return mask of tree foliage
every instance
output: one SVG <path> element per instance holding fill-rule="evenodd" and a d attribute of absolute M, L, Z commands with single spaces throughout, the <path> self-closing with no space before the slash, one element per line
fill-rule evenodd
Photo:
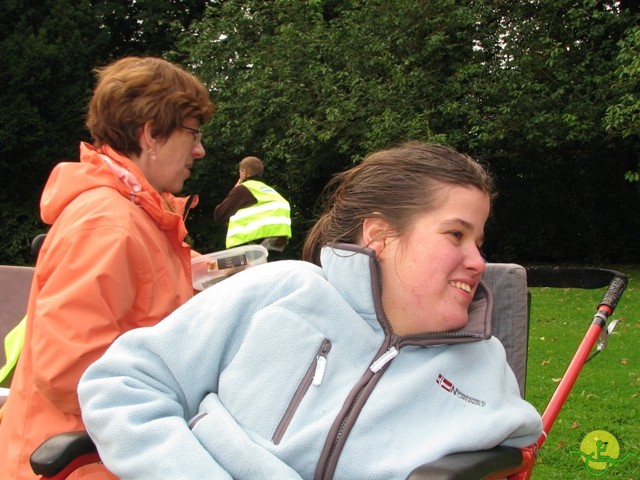
<path fill-rule="evenodd" d="M 629 249 L 630 233 L 640 225 L 626 213 L 638 206 L 638 191 L 624 181 L 624 172 L 639 158 L 638 142 L 608 133 L 603 124 L 608 106 L 619 100 L 610 87 L 620 75 L 620 42 L 639 19 L 635 3 L 552 0 L 517 2 L 478 0 L 472 2 L 399 0 L 395 1 L 226 1 L 213 3 L 180 44 L 197 72 L 210 86 L 220 109 L 208 129 L 207 140 L 215 152 L 203 161 L 191 186 L 202 193 L 205 207 L 194 221 L 199 241 L 216 249 L 221 243 L 206 243 L 208 237 L 222 240 L 223 232 L 210 229 L 210 208 L 233 183 L 236 163 L 243 155 L 255 154 L 265 159 L 269 178 L 292 197 L 296 214 L 295 232 L 299 243 L 312 219 L 317 197 L 330 176 L 360 160 L 367 152 L 412 138 L 449 144 L 489 164 L 499 179 L 500 194 L 488 236 L 489 258 L 536 261 L 612 261 L 636 258 L 638 247 Z M 610 236 L 603 224 L 618 233 Z"/>
<path fill-rule="evenodd" d="M 608 107 L 604 121 L 604 125 L 608 132 L 632 139 L 637 143 L 640 139 L 640 26 L 634 26 L 629 29 L 619 43 L 620 49 L 617 59 L 618 66 L 613 84 L 618 100 Z M 636 182 L 640 180 L 640 160 L 635 171 L 629 171 L 625 173 L 625 178 Z"/>
<path fill-rule="evenodd" d="M 51 167 L 62 158 L 73 158 L 77 149 L 78 140 L 86 137 L 82 124 L 82 113 L 91 88 L 89 73 L 92 67 L 95 49 L 99 48 L 100 40 L 94 37 L 90 24 L 90 6 L 88 2 L 64 1 L 51 2 L 2 2 L 2 32 L 0 36 L 0 61 L 3 66 L 0 76 L 0 172 L 4 187 L 0 194 L 3 207 L 0 221 L 3 241 L 1 256 L 4 263 L 26 261 L 29 241 L 41 228 L 37 209 L 40 192 Z"/>

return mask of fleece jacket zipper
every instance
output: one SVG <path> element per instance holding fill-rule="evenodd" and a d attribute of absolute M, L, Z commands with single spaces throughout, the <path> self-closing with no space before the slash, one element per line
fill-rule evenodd
<path fill-rule="evenodd" d="M 330 350 L 332 345 L 330 340 L 324 339 L 319 348 L 315 357 L 309 366 L 292 399 L 286 411 L 278 425 L 273 435 L 272 440 L 275 445 L 279 444 L 301 402 L 311 385 L 318 386 L 321 384 L 324 373 L 326 367 L 327 355 Z"/>
<path fill-rule="evenodd" d="M 328 480 L 332 479 L 341 453 L 349 434 L 366 402 L 389 363 L 398 355 L 398 350 L 394 344 L 381 349 L 376 359 L 370 366 L 352 391 L 339 414 L 329 434 L 316 469 L 315 480 Z M 393 341 L 397 344 L 398 337 L 394 336 Z"/>

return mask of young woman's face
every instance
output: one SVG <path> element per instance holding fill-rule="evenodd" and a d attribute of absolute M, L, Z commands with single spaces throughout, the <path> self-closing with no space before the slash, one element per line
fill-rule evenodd
<path fill-rule="evenodd" d="M 190 118 L 184 121 L 183 126 L 187 128 L 178 127 L 165 141 L 159 142 L 156 146 L 156 161 L 151 162 L 145 174 L 151 185 L 160 193 L 176 193 L 181 191 L 184 183 L 189 177 L 195 160 L 201 158 L 205 155 L 205 150 L 200 140 L 195 133 L 188 129 L 199 130 L 200 126 L 196 119 Z"/>
<path fill-rule="evenodd" d="M 487 194 L 474 187 L 451 185 L 444 184 L 443 189 L 443 203 L 436 209 L 419 216 L 411 228 L 401 236 L 376 243 L 382 269 L 382 304 L 396 334 L 403 335 L 454 330 L 463 327 L 468 321 L 468 309 L 485 268 L 485 263 L 479 249 L 483 241 L 484 229 L 490 210 L 490 200 Z"/>

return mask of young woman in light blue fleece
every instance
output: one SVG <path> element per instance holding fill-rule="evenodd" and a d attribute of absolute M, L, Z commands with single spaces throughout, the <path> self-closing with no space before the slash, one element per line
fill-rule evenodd
<path fill-rule="evenodd" d="M 533 443 L 541 433 L 541 418 L 532 406 L 520 398 L 517 382 L 506 361 L 503 346 L 491 334 L 492 296 L 481 280 L 485 267 L 480 248 L 493 194 L 492 178 L 479 164 L 467 156 L 438 145 L 411 143 L 370 155 L 362 163 L 334 178 L 325 212 L 308 235 L 301 261 L 280 261 L 254 267 L 213 286 L 185 304 L 158 325 L 125 333 L 84 375 L 79 388 L 83 418 L 106 466 L 123 479 L 386 479 L 403 479 L 414 467 L 453 452 L 484 449 L 500 444 L 522 447 Z"/>

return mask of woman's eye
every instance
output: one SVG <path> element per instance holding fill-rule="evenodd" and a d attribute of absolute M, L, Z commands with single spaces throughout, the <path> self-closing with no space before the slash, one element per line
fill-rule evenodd
<path fill-rule="evenodd" d="M 452 231 L 454 232 L 450 232 L 450 236 L 451 235 L 458 240 L 462 238 L 463 236 L 462 232 L 456 231 Z"/>

